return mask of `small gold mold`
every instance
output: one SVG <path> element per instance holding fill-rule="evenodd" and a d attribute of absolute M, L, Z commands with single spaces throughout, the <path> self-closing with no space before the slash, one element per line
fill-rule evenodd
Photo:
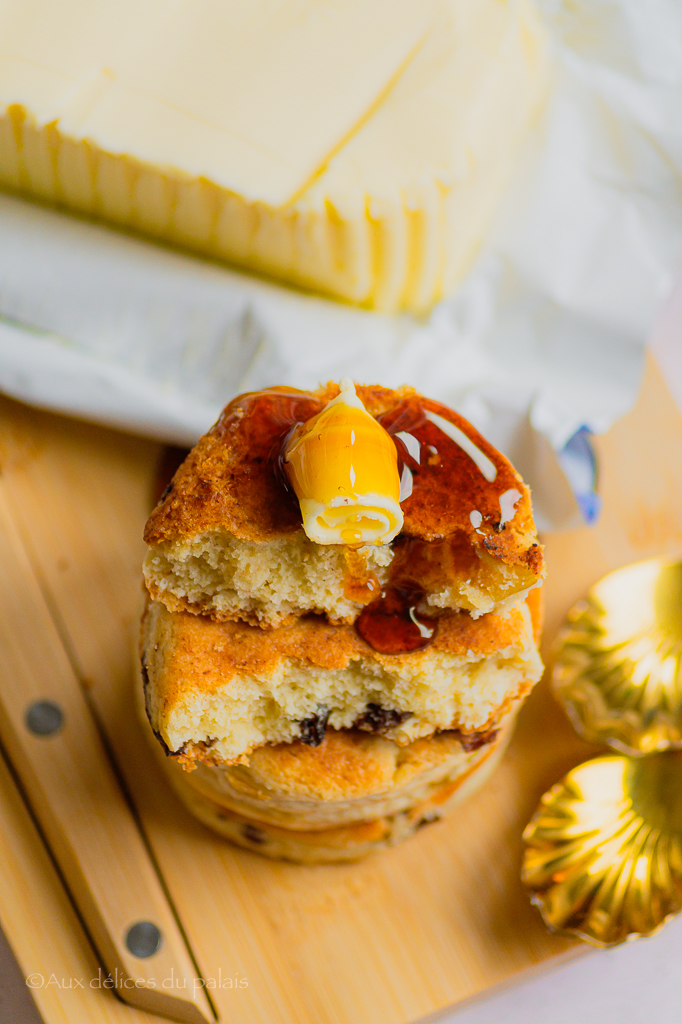
<path fill-rule="evenodd" d="M 682 909 L 682 753 L 673 751 L 642 758 L 608 755 L 587 762 L 574 769 L 544 795 L 523 836 L 526 845 L 522 873 L 523 882 L 550 929 L 577 936 L 603 948 L 655 933 Z"/>
<path fill-rule="evenodd" d="M 556 641 L 553 674 L 553 688 L 577 731 L 588 741 L 611 746 L 625 753 L 637 755 L 682 747 L 682 563 L 658 558 L 630 565 L 607 575 L 571 611 Z"/>

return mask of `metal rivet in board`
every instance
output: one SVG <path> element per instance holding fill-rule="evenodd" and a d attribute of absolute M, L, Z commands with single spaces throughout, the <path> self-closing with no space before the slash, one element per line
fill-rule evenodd
<path fill-rule="evenodd" d="M 54 702 L 49 700 L 36 701 L 28 707 L 25 716 L 25 722 L 27 727 L 34 735 L 46 737 L 51 736 L 59 731 L 64 721 L 64 715 L 60 706 Z"/>
<path fill-rule="evenodd" d="M 147 958 L 152 956 L 160 949 L 162 942 L 162 933 L 156 925 L 148 921 L 139 921 L 130 927 L 126 934 L 125 942 L 128 949 L 133 955 L 139 958 Z"/>

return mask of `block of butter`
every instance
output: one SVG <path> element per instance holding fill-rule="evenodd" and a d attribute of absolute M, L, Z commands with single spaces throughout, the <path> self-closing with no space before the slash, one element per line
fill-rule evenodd
<path fill-rule="evenodd" d="M 0 10 L 0 187 L 37 197 L 301 287 L 376 309 L 423 311 L 452 289 L 473 260 L 513 166 L 515 155 L 541 103 L 547 80 L 546 44 L 529 0 L 59 0 L 3 0 Z"/>

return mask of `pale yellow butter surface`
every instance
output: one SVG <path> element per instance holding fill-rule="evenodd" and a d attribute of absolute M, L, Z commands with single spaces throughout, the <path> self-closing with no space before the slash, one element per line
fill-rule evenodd
<path fill-rule="evenodd" d="M 541 102 L 546 82 L 546 48 L 538 20 L 526 0 L 117 0 L 0 0 L 0 157 L 0 184 L 314 290 L 379 309 L 425 309 L 454 287 L 474 257 L 513 165 L 517 150 Z"/>

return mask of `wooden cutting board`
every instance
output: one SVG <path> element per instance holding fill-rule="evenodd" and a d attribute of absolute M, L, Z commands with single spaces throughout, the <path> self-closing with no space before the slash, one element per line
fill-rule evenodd
<path fill-rule="evenodd" d="M 522 831 L 543 791 L 593 750 L 576 738 L 543 682 L 527 702 L 506 759 L 486 787 L 445 821 L 423 830 L 402 846 L 356 865 L 305 867 L 273 862 L 231 847 L 186 814 L 158 772 L 136 720 L 132 702 L 132 641 L 140 604 L 141 537 L 160 451 L 150 442 L 34 410 L 0 399 L 0 484 L 73 666 L 112 741 L 112 755 L 127 787 L 220 1019 L 233 1024 L 405 1024 L 446 1010 L 586 951 L 580 943 L 548 934 L 518 883 Z M 649 366 L 637 408 L 598 441 L 605 511 L 598 526 L 548 538 L 547 645 L 568 608 L 601 574 L 630 561 L 663 552 L 682 555 L 682 421 L 655 367 Z M 151 1022 L 149 1015 L 125 1006 L 95 984 L 98 965 L 9 773 L 0 765 L 0 921 L 26 975 L 38 973 L 45 982 L 32 992 L 47 1023 Z M 85 979 L 85 986 L 69 985 L 69 978 Z"/>

